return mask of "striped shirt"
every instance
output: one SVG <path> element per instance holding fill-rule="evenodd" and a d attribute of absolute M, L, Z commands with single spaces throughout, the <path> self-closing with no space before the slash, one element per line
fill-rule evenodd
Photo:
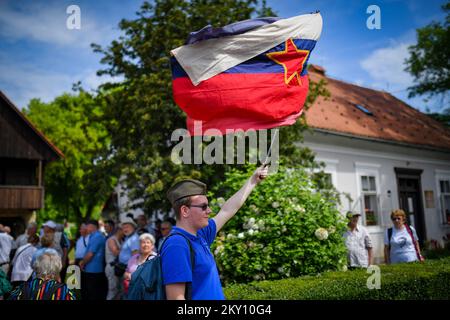
<path fill-rule="evenodd" d="M 45 281 L 39 278 L 37 278 L 30 281 L 24 283 L 15 288 L 11 293 L 9 300 L 76 300 L 75 294 L 64 284 L 58 282 L 54 280 L 49 280 Z M 27 298 L 25 293 L 27 290 L 29 294 Z"/>

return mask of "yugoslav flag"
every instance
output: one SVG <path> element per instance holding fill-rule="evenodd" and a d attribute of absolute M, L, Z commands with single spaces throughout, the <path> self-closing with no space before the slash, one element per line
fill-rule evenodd
<path fill-rule="evenodd" d="M 191 134 L 202 134 L 194 130 L 194 121 L 201 121 L 203 131 L 213 128 L 217 129 L 223 134 L 227 134 L 227 129 L 235 130 L 264 129 L 293 124 L 301 114 L 308 90 L 307 64 L 311 53 L 321 33 L 322 27 L 322 18 L 319 12 L 285 19 L 265 18 L 242 21 L 220 28 L 206 27 L 199 31 L 190 35 L 187 44 L 171 51 L 172 59 L 173 94 L 175 102 L 187 115 L 187 126 Z"/>

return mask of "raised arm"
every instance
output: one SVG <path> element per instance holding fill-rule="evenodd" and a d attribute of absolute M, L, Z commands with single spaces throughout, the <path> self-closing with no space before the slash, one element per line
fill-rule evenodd
<path fill-rule="evenodd" d="M 236 213 L 241 207 L 244 203 L 256 185 L 266 178 L 268 173 L 268 166 L 262 166 L 255 170 L 251 177 L 247 180 L 240 190 L 236 192 L 233 196 L 226 201 L 217 215 L 213 219 L 216 224 L 216 232 L 218 232 Z"/>

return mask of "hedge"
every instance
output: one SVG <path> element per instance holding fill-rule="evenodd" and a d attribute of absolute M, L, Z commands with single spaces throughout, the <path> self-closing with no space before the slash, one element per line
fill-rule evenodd
<path fill-rule="evenodd" d="M 226 298 L 232 300 L 366 300 L 405 300 L 416 299 L 420 300 L 435 299 L 450 299 L 450 257 L 441 259 L 424 261 L 424 263 L 412 263 L 380 266 L 381 284 L 380 289 L 368 289 L 367 280 L 371 275 L 365 270 L 357 270 L 334 272 L 328 272 L 314 276 L 306 276 L 279 280 L 254 282 L 247 284 L 235 284 L 227 286 L 224 290 Z"/>

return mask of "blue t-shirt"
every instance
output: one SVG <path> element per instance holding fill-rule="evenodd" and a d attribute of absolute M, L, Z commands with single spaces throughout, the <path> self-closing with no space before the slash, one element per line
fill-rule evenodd
<path fill-rule="evenodd" d="M 75 258 L 78 259 L 83 259 L 84 255 L 85 255 L 86 251 L 89 241 L 89 235 L 88 235 L 84 237 L 82 236 L 80 236 L 76 243 L 75 250 Z"/>
<path fill-rule="evenodd" d="M 103 234 L 97 231 L 89 235 L 89 241 L 88 245 L 86 249 L 86 254 L 90 252 L 94 254 L 90 261 L 85 265 L 84 271 L 90 273 L 100 273 L 104 272 L 105 266 L 105 238 Z"/>
<path fill-rule="evenodd" d="M 126 238 L 121 248 L 121 250 L 119 254 L 119 262 L 124 264 L 128 264 L 129 259 L 131 258 L 133 250 L 134 251 L 139 251 L 140 247 L 139 237 L 137 233 L 135 232 L 130 236 Z"/>
<path fill-rule="evenodd" d="M 175 226 L 170 233 L 181 233 L 189 239 L 195 253 L 195 258 L 194 273 L 192 271 L 189 245 L 184 237 L 175 235 L 168 238 L 162 249 L 161 255 L 162 259 L 162 269 L 164 285 L 178 283 L 192 282 L 192 300 L 225 300 L 215 260 L 210 250 L 210 247 L 214 240 L 216 235 L 216 223 L 210 218 L 208 226 L 199 230 L 195 236 L 184 230 Z"/>

